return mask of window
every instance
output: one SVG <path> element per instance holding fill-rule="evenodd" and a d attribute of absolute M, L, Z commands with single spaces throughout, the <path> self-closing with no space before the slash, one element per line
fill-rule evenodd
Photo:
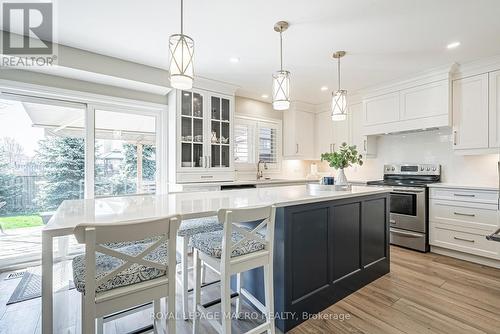
<path fill-rule="evenodd" d="M 241 117 L 235 117 L 234 138 L 234 151 L 235 163 L 242 169 L 253 168 L 256 163 L 262 160 L 268 164 L 268 168 L 275 169 L 280 168 L 281 152 L 281 122 L 266 121 Z"/>

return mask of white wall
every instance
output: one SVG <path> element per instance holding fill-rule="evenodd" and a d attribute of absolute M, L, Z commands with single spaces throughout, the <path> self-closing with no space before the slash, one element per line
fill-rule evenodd
<path fill-rule="evenodd" d="M 350 180 L 368 180 L 381 179 L 383 175 L 383 165 L 387 163 L 439 163 L 442 167 L 442 182 L 446 182 L 467 185 L 498 186 L 497 162 L 500 156 L 496 154 L 473 156 L 462 156 L 454 154 L 452 147 L 452 138 L 450 129 L 399 135 L 385 135 L 377 138 L 377 157 L 373 159 L 365 159 L 365 164 L 361 167 L 352 167 L 345 172 Z M 324 172 L 330 168 L 322 162 L 320 170 Z"/>

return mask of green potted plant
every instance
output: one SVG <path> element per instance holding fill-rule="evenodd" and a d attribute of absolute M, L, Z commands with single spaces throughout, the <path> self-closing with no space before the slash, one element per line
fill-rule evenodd
<path fill-rule="evenodd" d="M 327 161 L 329 164 L 329 166 L 339 170 L 335 182 L 336 185 L 348 185 L 347 179 L 345 175 L 344 169 L 351 166 L 356 165 L 363 166 L 362 155 L 357 152 L 356 145 L 349 146 L 345 141 L 340 147 L 338 151 L 330 153 L 325 153 L 321 154 L 321 161 Z"/>

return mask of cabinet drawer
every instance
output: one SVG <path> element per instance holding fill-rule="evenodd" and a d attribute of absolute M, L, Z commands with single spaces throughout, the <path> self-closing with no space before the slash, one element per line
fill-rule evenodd
<path fill-rule="evenodd" d="M 500 243 L 492 241 L 488 241 L 483 234 L 479 234 L 456 231 L 445 225 L 433 225 L 430 230 L 430 244 L 433 246 L 438 246 L 480 256 L 499 259 L 500 257 Z"/>
<path fill-rule="evenodd" d="M 234 173 L 230 172 L 226 172 L 206 171 L 207 172 L 177 173 L 177 183 L 190 183 L 209 182 L 230 181 L 234 181 Z"/>
<path fill-rule="evenodd" d="M 472 202 L 491 204 L 497 204 L 498 198 L 498 192 L 494 191 L 479 190 L 475 190 L 452 188 L 430 188 L 430 198 L 433 199 L 451 200 L 455 201 Z"/>
<path fill-rule="evenodd" d="M 465 202 L 454 201 L 436 200 L 432 199 L 430 202 L 429 217 L 430 221 L 434 223 L 445 223 L 451 225 L 484 230 L 486 233 L 490 233 L 497 229 L 498 223 L 498 213 L 496 205 Z"/>

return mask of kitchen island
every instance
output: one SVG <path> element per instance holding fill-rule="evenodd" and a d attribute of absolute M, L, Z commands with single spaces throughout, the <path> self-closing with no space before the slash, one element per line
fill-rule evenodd
<path fill-rule="evenodd" d="M 274 278 L 276 325 L 283 331 L 287 331 L 306 319 L 304 315 L 318 312 L 379 277 L 389 272 L 389 190 L 376 187 L 353 187 L 348 191 L 312 190 L 306 185 L 280 187 L 155 195 L 127 196 L 96 199 L 64 201 L 44 229 L 42 235 L 42 323 L 43 333 L 52 333 L 52 307 L 53 299 L 52 275 L 53 257 L 52 246 L 53 238 L 72 234 L 75 226 L 82 223 L 96 224 L 118 222 L 127 220 L 164 217 L 174 214 L 181 214 L 184 219 L 215 215 L 220 208 L 242 208 L 266 205 L 277 205 L 275 235 Z M 243 275 L 243 287 L 254 294 L 257 299 L 263 300 L 262 277 L 257 269 Z"/>

